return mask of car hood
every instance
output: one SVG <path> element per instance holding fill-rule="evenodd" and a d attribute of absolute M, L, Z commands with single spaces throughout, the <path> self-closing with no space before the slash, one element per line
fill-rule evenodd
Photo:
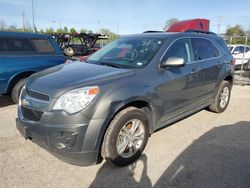
<path fill-rule="evenodd" d="M 131 76 L 135 74 L 135 70 L 131 69 L 122 69 L 92 64 L 81 62 L 75 62 L 73 63 L 65 64 L 54 67 L 40 72 L 33 75 L 27 80 L 26 84 L 26 88 L 30 90 L 46 94 L 53 98 L 57 97 L 63 93 L 72 89 L 88 86 L 99 86 L 105 82 Z"/>

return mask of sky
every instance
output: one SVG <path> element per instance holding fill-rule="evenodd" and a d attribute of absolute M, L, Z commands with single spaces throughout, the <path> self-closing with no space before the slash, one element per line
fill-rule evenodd
<path fill-rule="evenodd" d="M 210 31 L 223 33 L 228 25 L 240 24 L 245 29 L 250 29 L 250 13 L 249 9 L 250 5 L 250 0 L 241 0 L 239 5 L 238 1 L 228 0 L 70 0 L 34 0 L 35 18 L 35 24 L 38 29 L 51 27 L 55 29 L 66 26 L 69 28 L 73 27 L 79 30 L 82 28 L 92 29 L 95 33 L 101 28 L 106 28 L 118 34 L 125 34 L 140 33 L 146 30 L 160 30 L 163 28 L 165 21 L 171 18 L 177 18 L 181 20 L 197 18 L 203 18 L 210 19 Z M 25 14 L 25 19 L 32 26 L 32 15 L 31 0 L 0 0 L 0 21 L 4 20 L 7 25 L 14 25 L 18 27 L 22 27 L 22 14 Z"/>

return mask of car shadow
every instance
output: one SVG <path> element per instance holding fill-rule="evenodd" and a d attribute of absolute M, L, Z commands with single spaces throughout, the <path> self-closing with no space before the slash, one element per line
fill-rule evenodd
<path fill-rule="evenodd" d="M 152 187 L 152 184 L 147 174 L 147 157 L 144 153 L 136 162 L 128 166 L 120 168 L 114 166 L 107 162 L 104 163 L 97 173 L 95 178 L 90 187 L 105 187 L 109 188 L 113 187 L 117 188 L 118 187 L 144 187 L 142 188 Z M 135 177 L 135 171 L 138 172 L 138 169 L 135 168 L 139 168 L 139 171 L 141 171 L 141 175 L 138 181 Z M 141 165 L 137 167 L 138 163 L 142 164 L 142 168 Z M 137 176 L 139 174 L 137 173 L 136 173 Z"/>
<path fill-rule="evenodd" d="M 9 96 L 6 96 L 0 95 L 0 108 L 3 107 L 9 106 L 10 105 L 14 105 L 15 103 L 11 100 Z"/>
<path fill-rule="evenodd" d="M 241 188 L 250 187 L 250 122 L 242 121 L 231 125 L 224 125 L 212 129 L 197 139 L 177 157 L 165 171 L 160 177 L 153 187 L 157 187 L 186 188 L 186 187 L 197 188 L 211 187 L 226 188 L 234 187 Z M 142 188 L 152 187 L 152 184 L 147 172 L 151 170 L 147 168 L 147 157 L 144 153 L 138 161 L 142 161 L 143 167 L 142 174 L 140 180 L 136 181 L 133 174 L 137 164 L 137 162 L 127 167 L 117 168 L 111 165 L 106 161 L 97 173 L 95 178 L 90 187 L 144 187 Z M 163 160 L 160 151 L 159 152 L 156 160 Z M 135 172 L 138 173 L 138 168 Z"/>
<path fill-rule="evenodd" d="M 176 159 L 166 170 L 161 176 L 159 180 L 156 183 L 154 187 L 190 187 L 194 188 L 207 187 L 216 187 L 220 188 L 227 187 L 238 187 L 236 188 L 250 187 L 250 122 L 243 121 L 231 125 L 227 125 L 214 128 L 196 140 L 183 152 Z"/>

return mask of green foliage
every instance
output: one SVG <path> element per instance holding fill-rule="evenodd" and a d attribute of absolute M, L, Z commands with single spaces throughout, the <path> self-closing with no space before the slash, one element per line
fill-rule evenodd
<path fill-rule="evenodd" d="M 46 33 L 50 34 L 48 33 L 54 33 L 54 29 L 51 27 L 49 28 L 47 28 L 45 32 Z"/>
<path fill-rule="evenodd" d="M 64 34 L 69 33 L 68 28 L 66 27 L 63 28 L 63 33 L 66 33 Z"/>
<path fill-rule="evenodd" d="M 179 21 L 178 20 L 177 18 L 172 18 L 168 19 L 165 23 L 164 28 L 163 26 L 163 30 L 167 30 L 171 25 Z"/>
<path fill-rule="evenodd" d="M 42 29 L 40 29 L 39 33 L 44 34 L 44 30 Z"/>
<path fill-rule="evenodd" d="M 245 44 L 246 37 L 244 37 L 246 33 L 245 32 L 243 28 L 239 25 L 236 25 L 232 27 L 229 26 L 227 27 L 225 35 L 226 35 L 228 39 L 229 37 L 229 41 L 227 42 L 230 42 L 230 38 L 232 38 L 231 43 L 234 44 Z M 249 44 L 249 40 L 247 43 Z"/>
<path fill-rule="evenodd" d="M 116 34 L 117 33 L 112 32 L 108 29 L 104 29 L 106 28 L 102 29 L 101 30 L 101 34 L 106 35 L 108 36 L 108 40 L 104 40 L 107 42 L 110 42 L 117 39 L 118 38 L 120 37 Z"/>
<path fill-rule="evenodd" d="M 61 34 L 63 33 L 63 29 L 62 28 L 58 28 L 56 31 L 56 33 Z"/>
<path fill-rule="evenodd" d="M 42 28 L 38 31 L 36 32 L 43 34 L 45 33 L 50 34 L 56 33 L 63 34 L 73 33 L 77 33 L 77 29 L 73 28 L 68 29 L 67 27 L 59 28 L 58 27 L 55 31 L 51 26 L 50 28 L 42 29 Z M 34 32 L 33 28 L 31 28 L 28 24 L 27 28 L 18 28 L 15 24 L 8 26 L 6 25 L 4 21 L 0 20 L 0 30 L 3 31 L 9 31 L 28 32 Z M 100 32 L 101 34 L 109 36 L 107 40 L 98 40 L 97 43 L 101 44 L 105 44 L 117 39 L 119 36 L 115 33 L 109 30 L 110 29 L 103 28 Z M 83 28 L 78 32 L 83 33 L 94 33 L 93 31 L 85 28 Z M 79 39 L 75 38 L 77 39 L 73 39 L 73 42 L 80 42 Z"/>
<path fill-rule="evenodd" d="M 75 28 L 71 28 L 70 31 L 70 33 L 77 33 L 76 29 Z"/>
<path fill-rule="evenodd" d="M 82 28 L 81 30 L 80 28 L 80 33 L 93 33 L 93 31 L 91 30 L 87 30 L 89 29 Z"/>
<path fill-rule="evenodd" d="M 239 25 L 236 25 L 232 27 L 228 26 L 230 27 L 227 27 L 226 33 L 226 36 L 244 36 L 245 34 L 245 32 L 243 28 Z"/>

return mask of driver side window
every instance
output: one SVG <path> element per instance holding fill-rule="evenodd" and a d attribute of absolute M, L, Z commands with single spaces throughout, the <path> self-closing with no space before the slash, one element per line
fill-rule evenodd
<path fill-rule="evenodd" d="M 185 63 L 188 63 L 192 61 L 192 54 L 190 44 L 190 39 L 185 38 L 183 39 L 179 39 L 172 44 L 166 53 L 163 58 L 163 61 L 167 61 L 169 57 L 170 58 L 183 58 Z"/>

